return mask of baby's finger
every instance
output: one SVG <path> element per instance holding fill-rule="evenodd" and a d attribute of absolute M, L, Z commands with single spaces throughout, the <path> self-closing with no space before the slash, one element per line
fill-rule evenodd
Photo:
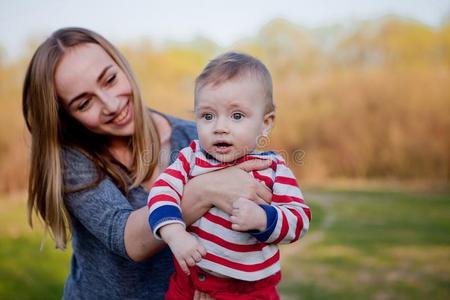
<path fill-rule="evenodd" d="M 202 256 L 198 250 L 194 252 L 192 256 L 192 258 L 193 258 L 195 262 L 199 262 L 201 260 Z"/>
<path fill-rule="evenodd" d="M 235 215 L 231 215 L 230 218 L 230 222 L 233 224 L 235 224 L 239 223 L 239 218 Z"/>
<path fill-rule="evenodd" d="M 241 228 L 239 224 L 237 224 L 233 223 L 231 226 L 232 230 L 239 231 L 240 231 L 240 227 Z"/>
<path fill-rule="evenodd" d="M 207 294 L 204 293 L 197 290 L 195 290 L 194 296 L 193 300 L 206 300 L 208 299 Z"/>
<path fill-rule="evenodd" d="M 201 300 L 200 297 L 200 292 L 197 290 L 195 290 L 193 300 Z"/>
<path fill-rule="evenodd" d="M 200 293 L 200 300 L 215 300 L 208 295 L 208 294 L 201 292 Z"/>
<path fill-rule="evenodd" d="M 178 261 L 181 268 L 186 275 L 190 275 L 190 273 L 189 269 L 184 260 L 180 260 Z"/>
<path fill-rule="evenodd" d="M 190 266 L 195 266 L 195 264 L 196 264 L 194 259 L 192 257 L 188 257 L 186 260 L 187 265 Z"/>
<path fill-rule="evenodd" d="M 193 300 L 215 300 L 205 293 L 201 292 L 197 290 L 195 290 Z"/>
<path fill-rule="evenodd" d="M 265 200 L 257 195 L 254 201 L 256 204 L 264 204 L 262 205 L 266 204 L 266 205 L 271 203 L 266 201 Z"/>
<path fill-rule="evenodd" d="M 202 257 L 206 256 L 207 254 L 206 248 L 204 246 L 200 246 L 198 249 L 198 250 Z"/>

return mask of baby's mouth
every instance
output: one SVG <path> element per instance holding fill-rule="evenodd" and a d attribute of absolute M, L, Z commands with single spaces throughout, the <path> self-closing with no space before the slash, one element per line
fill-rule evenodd
<path fill-rule="evenodd" d="M 215 143 L 214 146 L 220 149 L 225 149 L 232 146 L 232 144 L 224 142 L 218 142 L 220 143 Z"/>
<path fill-rule="evenodd" d="M 214 148 L 214 152 L 219 153 L 217 154 L 225 155 L 231 152 L 232 148 L 232 144 L 224 142 L 219 142 L 214 144 L 213 143 Z"/>

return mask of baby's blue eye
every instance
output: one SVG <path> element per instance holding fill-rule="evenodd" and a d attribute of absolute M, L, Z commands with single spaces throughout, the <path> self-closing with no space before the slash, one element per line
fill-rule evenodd
<path fill-rule="evenodd" d="M 209 113 L 205 113 L 201 116 L 206 120 L 208 120 L 208 121 L 213 119 L 213 114 Z"/>
<path fill-rule="evenodd" d="M 236 120 L 239 120 L 243 118 L 244 116 L 243 114 L 239 112 L 236 112 L 232 114 L 232 118 Z"/>

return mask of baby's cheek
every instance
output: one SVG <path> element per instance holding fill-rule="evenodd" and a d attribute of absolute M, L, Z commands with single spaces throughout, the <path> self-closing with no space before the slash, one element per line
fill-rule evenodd
<path fill-rule="evenodd" d="M 204 148 L 208 148 L 209 143 L 210 139 L 210 137 L 206 132 L 202 130 L 198 130 L 198 135 L 200 143 L 200 145 Z"/>
<path fill-rule="evenodd" d="M 206 131 L 204 127 L 205 126 L 201 126 L 197 125 L 197 128 L 198 136 L 200 140 L 204 139 L 206 135 Z"/>

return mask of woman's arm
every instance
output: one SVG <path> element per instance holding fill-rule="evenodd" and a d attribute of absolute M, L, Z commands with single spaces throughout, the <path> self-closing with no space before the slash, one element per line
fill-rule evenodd
<path fill-rule="evenodd" d="M 240 197 L 245 197 L 259 203 L 270 203 L 272 195 L 270 191 L 262 184 L 257 181 L 250 175 L 247 172 L 254 170 L 259 170 L 264 169 L 270 166 L 271 162 L 251 160 L 243 163 L 237 166 L 205 174 L 194 178 L 189 181 L 184 188 L 183 199 L 181 203 L 184 221 L 189 225 L 198 219 L 213 206 L 216 206 L 227 212 L 231 212 L 231 208 L 232 202 Z M 153 255 L 163 248 L 165 244 L 162 241 L 155 239 L 149 227 L 148 220 L 148 208 L 144 207 L 136 210 L 130 214 L 126 224 L 124 238 L 125 246 L 128 256 L 135 261 L 142 261 Z"/>
<path fill-rule="evenodd" d="M 181 204 L 184 219 L 187 224 L 191 224 L 202 216 L 210 207 L 215 206 L 230 214 L 232 210 L 232 203 L 239 198 L 242 197 L 252 200 L 259 204 L 271 203 L 272 194 L 270 190 L 263 184 L 253 178 L 248 172 L 256 170 L 261 170 L 270 167 L 271 161 L 251 160 L 242 163 L 236 166 L 223 169 L 192 178 L 185 187 Z"/>
<path fill-rule="evenodd" d="M 141 208 L 132 212 L 129 216 L 125 226 L 124 237 L 125 248 L 128 255 L 133 261 L 139 262 L 148 258 L 160 251 L 166 244 L 162 241 L 155 238 L 150 229 L 148 221 L 148 210 L 147 205 Z"/>

